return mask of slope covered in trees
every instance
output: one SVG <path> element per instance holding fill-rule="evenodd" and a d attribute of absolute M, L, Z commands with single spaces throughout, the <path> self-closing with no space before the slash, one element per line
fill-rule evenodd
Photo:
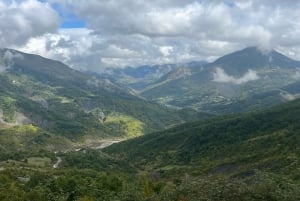
<path fill-rule="evenodd" d="M 260 112 L 226 116 L 185 124 L 171 129 L 130 140 L 117 144 L 107 148 L 106 152 L 112 154 L 117 157 L 124 158 L 140 170 L 150 170 L 159 172 L 166 175 L 172 175 L 186 172 L 192 175 L 224 175 L 231 178 L 242 178 L 250 175 L 254 175 L 256 171 L 265 171 L 281 175 L 288 176 L 291 180 L 299 181 L 299 175 L 298 168 L 300 167 L 299 158 L 300 154 L 298 144 L 300 137 L 300 124 L 299 120 L 300 110 L 300 99 L 274 108 Z"/>
<path fill-rule="evenodd" d="M 300 126 L 299 127 L 300 99 L 262 112 L 219 117 L 185 124 L 174 128 L 112 145 L 104 150 L 84 149 L 57 153 L 49 152 L 40 147 L 40 151 L 36 152 L 29 150 L 25 151 L 15 150 L 14 154 L 2 156 L 0 164 L 0 196 L 1 200 L 105 200 L 212 200 L 216 201 L 223 200 L 229 201 L 234 200 L 288 200 L 292 201 L 300 199 L 299 160 L 299 150 L 298 146 Z M 58 168 L 52 168 L 59 158 L 63 159 Z M 27 131 L 33 132 L 36 128 L 28 126 Z"/>

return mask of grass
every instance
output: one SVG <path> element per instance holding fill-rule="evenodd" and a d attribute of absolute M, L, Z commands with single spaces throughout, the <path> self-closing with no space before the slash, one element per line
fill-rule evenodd
<path fill-rule="evenodd" d="M 139 120 L 132 117 L 128 116 L 124 114 L 116 113 L 110 113 L 112 114 L 108 115 L 106 120 L 104 124 L 106 128 L 110 130 L 112 133 L 116 133 L 127 138 L 132 138 L 140 136 L 144 134 L 144 129 L 143 131 L 144 123 Z"/>
<path fill-rule="evenodd" d="M 51 161 L 51 159 L 46 157 L 31 157 L 27 158 L 27 161 L 28 165 L 32 166 L 45 167 L 50 165 Z"/>

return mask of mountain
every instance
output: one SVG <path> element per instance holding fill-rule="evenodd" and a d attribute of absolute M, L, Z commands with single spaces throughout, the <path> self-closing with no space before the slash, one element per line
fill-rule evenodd
<path fill-rule="evenodd" d="M 263 67 L 268 67 L 273 68 L 271 67 L 289 68 L 293 69 L 299 67 L 299 62 L 291 59 L 279 53 L 274 50 L 266 51 L 268 50 L 261 50 L 256 47 L 249 47 L 244 49 L 224 56 L 218 59 L 210 65 L 220 67 L 228 73 L 234 76 L 240 76 L 246 73 L 250 69 L 254 70 L 258 69 L 259 70 Z"/>
<path fill-rule="evenodd" d="M 105 72 L 100 75 L 101 76 L 109 79 L 113 81 L 114 82 L 124 85 L 132 89 L 137 91 L 142 89 L 158 79 L 165 74 L 178 67 L 174 64 L 166 64 L 164 65 L 146 65 L 135 67 L 130 67 L 111 69 L 106 69 Z"/>
<path fill-rule="evenodd" d="M 162 77 L 169 73 L 170 72 L 180 67 L 188 66 L 193 67 L 197 67 L 206 64 L 206 62 L 204 61 L 195 61 L 184 64 L 174 64 L 152 65 L 146 65 L 135 67 L 130 67 L 114 69 L 108 69 L 100 76 L 108 78 L 118 83 L 126 86 L 136 91 L 142 91 L 149 86 L 150 86 L 162 79 Z"/>
<path fill-rule="evenodd" d="M 157 130 L 164 129 L 171 126 L 200 117 L 195 111 L 189 110 L 180 110 L 168 108 L 145 100 L 137 97 L 123 90 L 123 88 L 106 79 L 98 78 L 72 69 L 60 62 L 44 58 L 37 55 L 27 54 L 13 50 L 3 48 L 0 52 L 0 133 L 20 133 L 16 138 L 15 144 L 22 143 L 17 141 L 23 139 L 23 142 L 29 144 L 43 144 L 51 141 L 62 142 L 73 142 L 83 141 L 89 139 L 95 140 L 105 138 L 125 138 L 132 137 Z M 22 132 L 18 132 L 18 129 L 28 133 L 32 133 L 32 139 L 27 139 L 20 137 Z"/>
<path fill-rule="evenodd" d="M 211 63 L 201 66 L 184 67 L 175 69 L 164 76 L 157 82 L 147 87 L 140 95 L 163 104 L 179 107 L 191 107 L 198 110 L 214 113 L 228 113 L 239 111 L 247 111 L 262 108 L 266 106 L 271 106 L 275 104 L 299 97 L 299 93 L 292 93 L 285 90 L 286 87 L 300 80 L 300 62 L 291 59 L 273 50 L 269 51 L 263 51 L 256 47 L 249 47 L 242 50 L 224 56 Z M 263 100 L 258 98 L 263 96 Z M 230 106 L 234 106 L 231 111 Z M 240 109 L 235 106 L 239 105 Z"/>

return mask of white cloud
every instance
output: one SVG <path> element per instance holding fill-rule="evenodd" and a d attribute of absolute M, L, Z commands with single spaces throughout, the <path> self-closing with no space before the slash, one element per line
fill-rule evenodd
<path fill-rule="evenodd" d="M 170 56 L 171 52 L 172 54 L 173 48 L 172 46 L 162 46 L 160 47 L 159 48 L 160 52 L 161 52 L 163 57 L 167 57 Z"/>
<path fill-rule="evenodd" d="M 41 36 L 30 39 L 27 44 L 21 47 L 17 47 L 20 51 L 29 52 L 35 54 L 39 54 L 45 57 L 54 59 L 59 60 L 75 68 L 80 69 L 86 70 L 85 68 L 91 62 L 89 60 L 91 56 L 97 55 L 96 51 L 91 50 L 93 45 L 97 40 L 92 34 L 91 36 L 91 30 L 83 28 L 84 29 L 63 29 L 56 33 L 48 33 Z M 99 64 L 100 59 L 98 59 Z"/>
<path fill-rule="evenodd" d="M 132 62 L 132 65 L 151 62 L 155 63 L 164 62 L 183 62 L 187 60 L 212 59 L 240 48 L 253 45 L 260 46 L 265 49 L 276 48 L 283 45 L 284 50 L 300 42 L 297 38 L 300 32 L 300 24 L 294 20 L 300 18 L 299 8 L 299 4 L 289 0 L 284 2 L 277 0 L 270 2 L 266 0 L 262 1 L 247 0 L 237 1 L 223 1 L 219 0 L 213 1 L 199 1 L 195 0 L 181 1 L 168 0 L 140 1 L 125 0 L 121 1 L 117 0 L 104 1 L 94 0 L 87 1 L 73 0 L 64 0 L 60 1 L 52 0 L 69 8 L 73 8 L 75 13 L 86 20 L 88 28 L 94 31 L 94 34 L 102 38 L 108 42 L 113 42 L 111 47 L 105 46 L 103 52 L 108 51 L 117 55 L 112 59 L 106 57 L 109 52 L 99 55 L 103 61 L 111 60 L 110 64 L 115 63 L 121 66 Z M 120 54 L 120 50 L 133 53 L 135 57 L 142 57 L 138 59 L 130 58 L 125 59 L 123 54 Z M 113 49 L 112 51 L 112 47 L 117 47 L 121 49 Z M 101 44 L 98 48 L 104 48 Z M 291 42 L 292 39 L 296 43 Z"/>
<path fill-rule="evenodd" d="M 134 66 L 146 64 L 173 63 L 178 63 L 196 60 L 207 60 L 211 61 L 230 52 L 249 46 L 258 46 L 267 50 L 273 48 L 277 49 L 293 58 L 300 59 L 300 21 L 294 20 L 300 18 L 300 1 L 288 0 L 283 1 L 279 0 L 270 1 L 242 0 L 238 1 L 228 0 L 224 1 L 220 0 L 211 1 L 207 0 L 154 0 L 150 1 L 142 0 L 91 0 L 87 1 L 77 0 L 48 0 L 49 3 L 42 3 L 36 0 L 12 1 L 13 3 L 4 3 L 0 1 L 0 44 L 33 53 L 60 60 L 78 69 L 100 71 L 107 67 L 115 67 Z M 59 20 L 56 13 L 48 4 L 54 3 L 69 13 L 74 13 L 81 19 L 86 21 L 87 27 L 80 29 L 61 29 L 56 32 Z M 9 20 L 13 23 L 3 23 Z M 25 45 L 20 45 L 29 40 Z"/>
<path fill-rule="evenodd" d="M 13 60 L 16 59 L 23 59 L 23 56 L 20 54 L 16 52 L 9 50 L 5 50 L 5 52 L 3 52 L 3 54 L 0 59 L 0 73 L 6 72 L 12 65 L 13 67 Z"/>
<path fill-rule="evenodd" d="M 0 46 L 5 47 L 15 45 L 20 45 L 26 43 L 29 38 L 41 35 L 45 33 L 52 32 L 56 31 L 59 25 L 59 19 L 57 13 L 52 9 L 48 3 L 42 3 L 36 0 L 25 0 L 23 1 L 5 1 L 0 3 Z"/>
<path fill-rule="evenodd" d="M 239 78 L 235 78 L 234 76 L 229 75 L 221 68 L 217 67 L 213 73 L 213 81 L 216 82 L 225 83 L 242 84 L 247 82 L 252 81 L 259 79 L 259 76 L 257 75 L 256 71 L 249 69 L 243 76 Z"/>
<path fill-rule="evenodd" d="M 3 58 L 3 60 L 8 62 L 12 62 L 12 60 L 17 58 L 19 59 L 23 59 L 23 56 L 21 54 L 14 51 L 8 50 L 7 49 L 4 53 Z"/>
<path fill-rule="evenodd" d="M 107 48 L 102 50 L 102 54 L 101 55 L 102 57 L 111 58 L 118 58 L 123 59 L 121 58 L 126 58 L 131 59 L 129 58 L 137 57 L 138 55 L 138 53 L 133 50 L 132 50 L 125 48 L 119 46 L 115 44 L 111 44 L 113 45 L 108 45 L 108 47 Z"/>

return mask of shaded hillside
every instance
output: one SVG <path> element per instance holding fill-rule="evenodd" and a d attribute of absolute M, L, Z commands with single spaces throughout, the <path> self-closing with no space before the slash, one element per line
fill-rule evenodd
<path fill-rule="evenodd" d="M 188 123 L 166 131 L 155 133 L 113 145 L 105 150 L 106 152 L 127 160 L 137 167 L 144 170 L 155 170 L 164 174 L 182 173 L 187 172 L 194 175 L 209 175 L 222 174 L 233 177 L 242 177 L 254 174 L 256 170 L 267 171 L 282 175 L 287 175 L 294 180 L 299 181 L 299 174 L 297 170 L 300 166 L 299 159 L 300 153 L 298 147 L 298 143 L 300 139 L 300 121 L 298 117 L 300 114 L 300 99 L 262 112 L 239 115 L 227 116 L 192 123 Z"/>

